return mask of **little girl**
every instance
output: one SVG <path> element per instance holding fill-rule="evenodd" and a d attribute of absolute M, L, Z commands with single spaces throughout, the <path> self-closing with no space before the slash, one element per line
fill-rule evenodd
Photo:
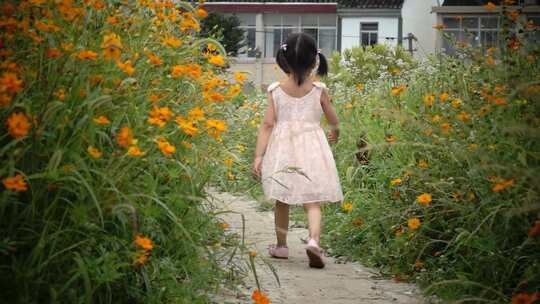
<path fill-rule="evenodd" d="M 259 132 L 253 165 L 253 174 L 261 178 L 265 197 L 270 200 L 276 200 L 275 209 L 275 220 L 277 244 L 269 246 L 269 254 L 276 258 L 288 258 L 287 235 L 289 216 L 289 205 L 303 205 L 309 222 L 309 239 L 306 249 L 310 267 L 320 268 L 324 267 L 320 246 L 321 216 L 320 204 L 326 202 L 340 202 L 343 198 L 335 163 L 329 144 L 337 142 L 339 134 L 338 119 L 324 83 L 310 81 L 310 76 L 316 68 L 319 76 L 326 76 L 328 68 L 326 59 L 317 49 L 315 40 L 305 33 L 297 33 L 289 36 L 276 55 L 277 64 L 288 76 L 288 80 L 274 83 L 268 87 L 268 106 Z M 331 128 L 327 139 L 319 121 L 324 113 Z"/>

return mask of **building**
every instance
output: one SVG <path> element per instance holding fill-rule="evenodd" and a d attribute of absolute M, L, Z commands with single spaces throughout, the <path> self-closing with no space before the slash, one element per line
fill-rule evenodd
<path fill-rule="evenodd" d="M 433 12 L 436 13 L 437 23 L 443 25 L 444 28 L 435 41 L 435 48 L 449 53 L 454 52 L 454 47 L 450 45 L 447 39 L 444 39 L 443 34 L 446 34 L 454 39 L 459 43 L 476 46 L 479 45 L 486 47 L 498 46 L 499 42 L 498 35 L 501 29 L 501 21 L 499 17 L 503 0 L 445 0 L 441 6 L 433 7 Z M 540 0 L 515 0 L 513 6 L 506 7 L 508 11 L 518 11 L 534 24 L 540 27 Z M 493 10 L 485 7 L 488 2 L 494 3 L 498 7 Z M 540 42 L 540 32 L 536 30 L 536 41 Z"/>
<path fill-rule="evenodd" d="M 234 14 L 241 20 L 241 28 L 245 29 L 245 38 L 247 46 L 235 60 L 233 70 L 249 71 L 251 78 L 258 86 L 264 86 L 284 76 L 274 62 L 275 54 L 288 35 L 294 32 L 304 32 L 314 36 L 322 53 L 329 57 L 334 51 L 342 51 L 348 48 L 378 44 L 387 44 L 393 46 L 403 43 L 404 29 L 410 31 L 423 30 L 435 23 L 435 19 L 430 21 L 430 7 L 436 0 L 284 0 L 272 0 L 268 1 L 252 0 L 221 1 L 216 0 L 206 0 L 205 7 L 208 11 L 224 14 Z M 403 22 L 416 19 L 423 21 L 423 25 L 416 28 Z M 402 11 L 412 12 L 410 16 L 403 16 Z M 434 37 L 428 36 L 428 41 L 434 41 Z M 427 43 L 426 46 L 430 46 L 434 43 Z M 422 8 L 420 14 L 418 7 Z"/>

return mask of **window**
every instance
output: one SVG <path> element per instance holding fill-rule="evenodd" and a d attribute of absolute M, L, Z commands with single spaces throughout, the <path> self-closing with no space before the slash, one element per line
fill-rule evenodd
<path fill-rule="evenodd" d="M 238 27 L 244 30 L 244 46 L 240 49 L 238 53 L 238 57 L 255 57 L 256 37 L 255 14 L 236 14 L 241 23 L 242 24 Z"/>
<path fill-rule="evenodd" d="M 378 23 L 360 23 L 360 43 L 363 47 L 364 46 L 374 45 L 378 43 Z"/>
<path fill-rule="evenodd" d="M 265 30 L 265 57 L 274 57 L 277 51 L 291 33 L 298 32 L 303 32 L 312 36 L 316 41 L 323 54 L 329 56 L 336 48 L 337 35 L 336 20 L 336 15 L 332 14 L 323 14 L 319 15 L 313 14 L 287 15 L 267 14 L 264 16 Z"/>
<path fill-rule="evenodd" d="M 499 18 L 495 16 L 475 16 L 471 17 L 453 16 L 446 17 L 443 17 L 443 23 L 445 27 L 443 31 L 445 37 L 443 37 L 443 47 L 447 53 L 455 53 L 455 46 L 460 44 L 470 46 L 495 47 L 499 45 L 498 37 L 500 29 Z"/>

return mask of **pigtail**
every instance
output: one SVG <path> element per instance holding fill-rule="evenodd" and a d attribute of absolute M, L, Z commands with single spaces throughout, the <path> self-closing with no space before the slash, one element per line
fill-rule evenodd
<path fill-rule="evenodd" d="M 328 65 L 327 61 L 325 57 L 322 53 L 319 52 L 318 54 L 319 58 L 319 65 L 317 71 L 317 75 L 322 76 L 326 76 L 328 73 Z"/>
<path fill-rule="evenodd" d="M 277 52 L 276 57 L 276 62 L 281 69 L 282 69 L 284 73 L 288 74 L 290 73 L 290 69 L 288 64 L 287 61 L 285 52 L 286 52 L 282 46 Z"/>

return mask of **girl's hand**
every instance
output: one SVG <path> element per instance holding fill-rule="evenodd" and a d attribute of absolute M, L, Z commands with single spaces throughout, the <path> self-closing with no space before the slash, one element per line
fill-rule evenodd
<path fill-rule="evenodd" d="M 338 142 L 339 136 L 339 130 L 335 129 L 330 131 L 329 132 L 327 136 L 328 140 L 328 141 L 330 144 L 334 144 Z"/>
<path fill-rule="evenodd" d="M 256 157 L 254 160 L 252 167 L 252 173 L 256 179 L 260 179 L 261 175 L 262 159 L 262 157 Z"/>

